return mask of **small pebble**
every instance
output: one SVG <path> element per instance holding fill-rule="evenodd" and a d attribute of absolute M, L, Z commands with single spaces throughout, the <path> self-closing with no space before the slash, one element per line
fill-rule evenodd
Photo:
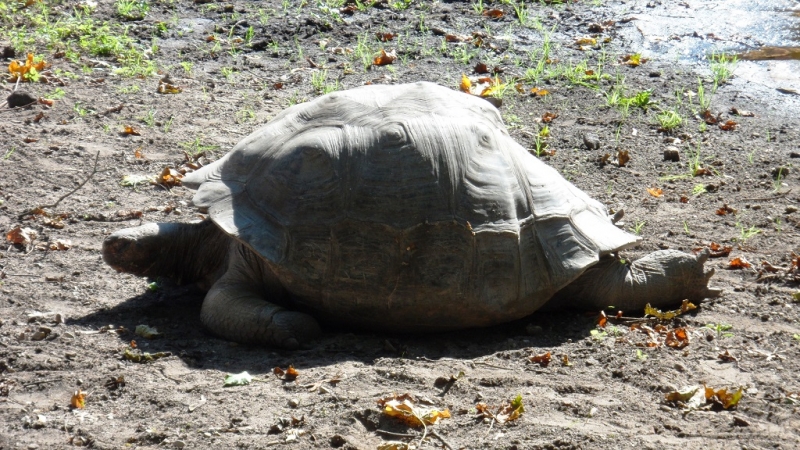
<path fill-rule="evenodd" d="M 293 398 L 289 400 L 288 403 L 290 407 L 295 408 L 299 406 L 299 400 L 295 398 Z"/>
<path fill-rule="evenodd" d="M 789 205 L 791 206 L 787 206 L 785 209 L 786 214 L 790 214 L 798 211 L 798 208 L 795 206 Z"/>
<path fill-rule="evenodd" d="M 668 146 L 664 151 L 663 155 L 664 161 L 671 161 L 676 162 L 680 161 L 680 152 L 678 148 L 673 146 Z"/>
<path fill-rule="evenodd" d="M 585 146 L 589 149 L 599 149 L 601 144 L 599 136 L 594 133 L 588 132 L 583 135 L 583 141 Z"/>

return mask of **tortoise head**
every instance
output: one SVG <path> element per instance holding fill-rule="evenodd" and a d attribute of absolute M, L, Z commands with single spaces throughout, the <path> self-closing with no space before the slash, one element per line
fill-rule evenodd
<path fill-rule="evenodd" d="M 103 243 L 102 252 L 103 260 L 116 271 L 129 273 L 139 276 L 153 276 L 152 269 L 156 266 L 160 266 L 159 259 L 163 256 L 164 236 L 170 233 L 161 233 L 161 228 L 169 227 L 173 224 L 162 224 L 150 223 L 138 227 L 122 229 L 115 232 L 106 238 Z"/>

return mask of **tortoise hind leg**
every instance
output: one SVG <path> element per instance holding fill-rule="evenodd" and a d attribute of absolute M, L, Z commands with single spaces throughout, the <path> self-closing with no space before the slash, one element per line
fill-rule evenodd
<path fill-rule="evenodd" d="M 232 341 L 248 344 L 296 349 L 318 336 L 321 332 L 317 321 L 308 314 L 288 310 L 270 301 L 270 299 L 279 299 L 285 295 L 280 284 L 263 261 L 243 246 L 235 245 L 231 255 L 228 270 L 211 288 L 204 299 L 201 311 L 201 320 L 208 329 L 219 336 Z"/>
<path fill-rule="evenodd" d="M 686 299 L 696 301 L 720 295 L 722 290 L 708 287 L 708 283 L 714 272 L 713 268 L 704 272 L 704 264 L 708 258 L 708 251 L 703 252 L 695 256 L 672 250 L 665 250 L 652 253 L 630 264 L 626 264 L 615 258 L 607 258 L 590 268 L 575 281 L 557 293 L 555 297 L 548 302 L 548 308 L 570 308 L 601 309 L 611 306 L 625 310 L 641 310 L 648 303 L 657 308 L 675 305 Z"/>

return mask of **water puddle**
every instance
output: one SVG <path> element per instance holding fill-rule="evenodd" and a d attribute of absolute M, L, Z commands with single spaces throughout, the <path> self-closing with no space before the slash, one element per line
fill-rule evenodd
<path fill-rule="evenodd" d="M 658 60 L 696 64 L 701 74 L 707 68 L 709 55 L 723 53 L 737 55 L 740 60 L 734 73 L 736 77 L 772 88 L 800 91 L 800 4 L 793 0 L 685 0 L 678 2 L 640 2 L 628 3 L 618 11 L 622 16 L 631 19 L 632 27 L 628 27 L 623 38 L 630 42 L 634 50 L 639 46 L 643 54 Z"/>

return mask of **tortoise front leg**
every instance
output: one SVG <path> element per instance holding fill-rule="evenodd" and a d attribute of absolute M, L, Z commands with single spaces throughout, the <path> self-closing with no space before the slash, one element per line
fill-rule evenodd
<path fill-rule="evenodd" d="M 308 314 L 287 310 L 270 301 L 270 299 L 279 300 L 284 294 L 282 287 L 263 262 L 248 249 L 240 245 L 233 245 L 228 271 L 211 287 L 204 300 L 201 311 L 201 321 L 212 332 L 223 338 L 240 343 L 296 349 L 318 336 L 321 332 L 317 321 Z"/>

